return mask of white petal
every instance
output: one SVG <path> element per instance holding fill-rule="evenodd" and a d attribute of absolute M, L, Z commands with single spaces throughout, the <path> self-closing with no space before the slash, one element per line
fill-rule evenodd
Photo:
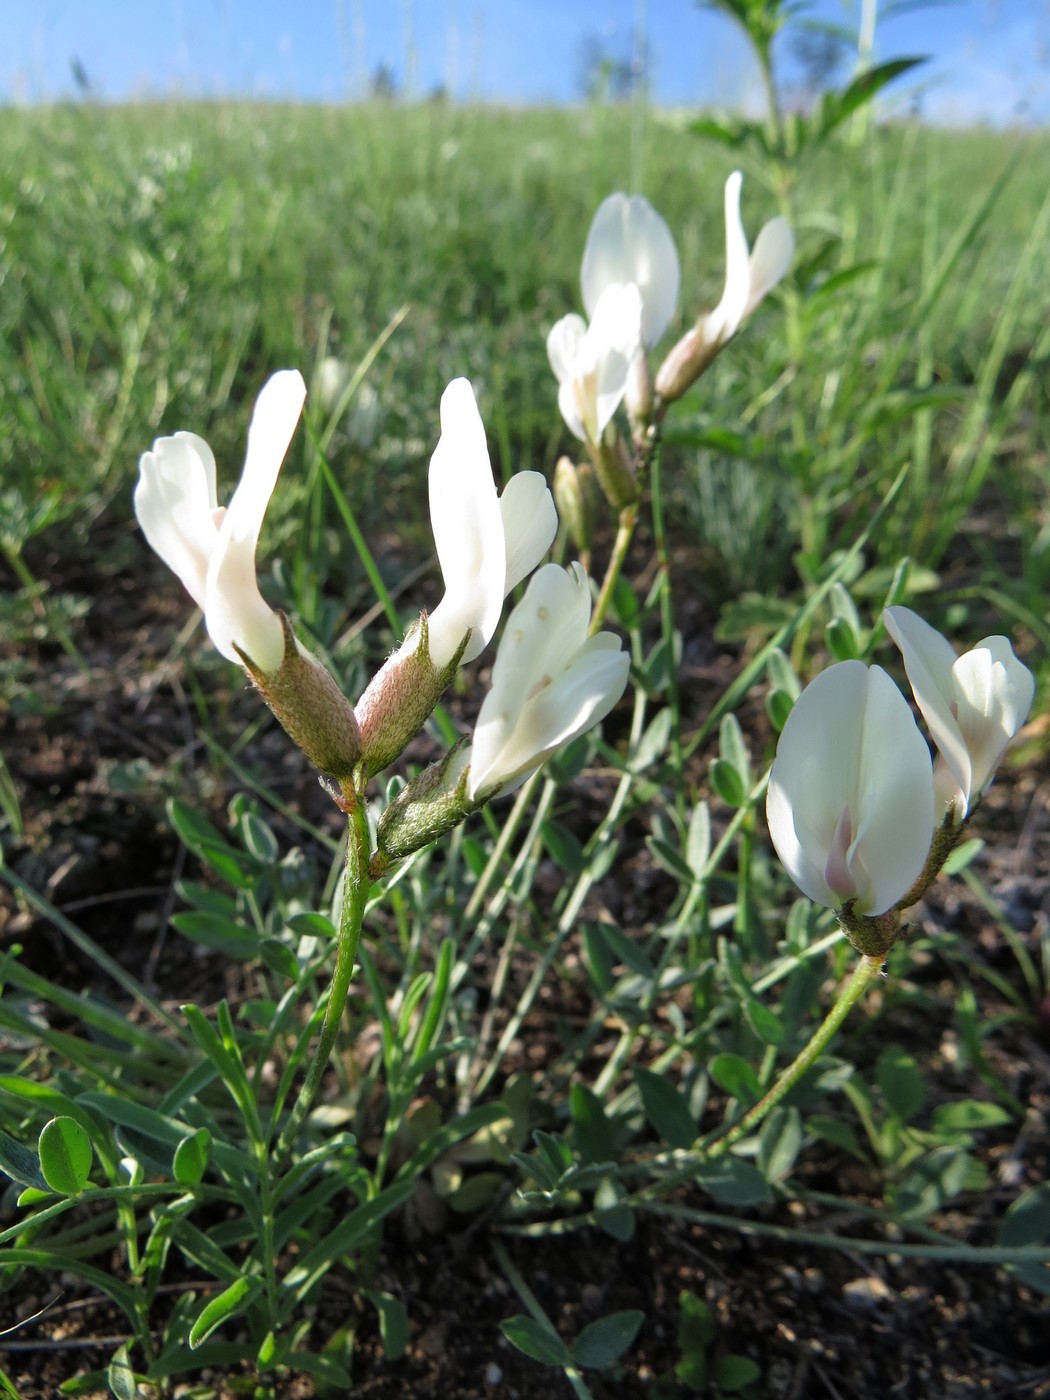
<path fill-rule="evenodd" d="M 569 380 L 559 386 L 558 397 L 559 409 L 566 424 L 575 437 L 586 443 L 588 436 L 581 406 L 581 398 L 577 393 L 575 380 Z M 597 416 L 597 407 L 596 402 L 588 411 L 596 430 Z"/>
<path fill-rule="evenodd" d="M 618 192 L 604 200 L 593 220 L 585 248 L 581 272 L 581 292 L 588 315 L 593 316 L 601 295 L 609 285 L 632 283 L 638 287 L 642 301 L 641 337 L 647 346 L 653 346 L 664 333 L 676 309 L 680 280 L 680 267 L 674 240 L 666 223 L 656 210 L 641 196 L 630 197 Z"/>
<path fill-rule="evenodd" d="M 770 835 L 778 855 L 793 880 L 811 900 L 831 908 L 839 907 L 843 899 L 831 889 L 825 872 L 835 830 L 855 788 L 858 763 L 856 720 L 863 711 L 867 667 L 853 660 L 828 667 L 805 688 L 792 708 L 780 738 L 769 781 L 766 806 Z"/>
<path fill-rule="evenodd" d="M 450 382 L 441 399 L 441 437 L 430 462 L 429 489 L 431 520 L 445 588 L 444 598 L 429 618 L 430 656 L 439 669 L 450 662 L 468 630 L 472 633 L 462 661 L 473 660 L 484 648 L 497 626 L 505 594 L 506 558 L 502 517 L 493 479 L 484 428 L 470 384 L 465 378 Z"/>
<path fill-rule="evenodd" d="M 757 238 L 749 259 L 749 292 L 743 315 L 745 319 L 784 277 L 789 270 L 794 254 L 794 238 L 791 228 L 785 219 L 778 217 L 765 224 Z"/>
<path fill-rule="evenodd" d="M 732 173 L 726 182 L 724 200 L 726 247 L 726 274 L 723 295 L 716 309 L 705 318 L 705 339 L 719 343 L 726 341 L 735 333 L 746 311 L 750 290 L 750 275 L 748 246 L 740 215 L 740 203 L 742 176 L 738 170 Z"/>
<path fill-rule="evenodd" d="M 882 670 L 852 660 L 829 667 L 804 690 L 792 710 L 780 739 L 767 793 L 767 816 L 771 837 L 780 859 L 799 887 L 814 901 L 835 909 L 852 897 L 860 914 L 883 913 L 908 890 L 922 869 L 933 836 L 934 810 L 930 754 L 915 725 L 905 699 Z"/>
<path fill-rule="evenodd" d="M 883 620 L 890 635 L 900 650 L 915 700 L 929 728 L 932 738 L 957 784 L 957 793 L 952 795 L 961 805 L 963 812 L 967 811 L 973 794 L 972 767 L 966 743 L 956 718 L 957 696 L 953 675 L 956 656 L 951 644 L 938 632 L 910 609 L 900 605 L 884 610 Z"/>
<path fill-rule="evenodd" d="M 578 360 L 582 370 L 590 372 L 587 383 L 588 397 L 588 412 L 582 414 L 585 427 L 589 427 L 592 440 L 597 442 L 617 410 L 625 395 L 633 357 L 638 349 L 641 319 L 641 302 L 636 286 L 609 286 L 601 296 Z"/>
<path fill-rule="evenodd" d="M 855 843 L 870 881 L 858 904 L 858 912 L 875 915 L 885 912 L 910 888 L 921 873 L 933 838 L 935 821 L 932 765 L 929 750 L 915 723 L 908 704 L 889 676 L 875 665 L 869 672 L 861 730 L 861 751 L 855 812 Z"/>
<path fill-rule="evenodd" d="M 474 735 L 471 786 L 472 795 L 495 780 L 493 774 L 504 769 L 499 756 L 511 739 L 526 704 L 539 688 L 546 688 L 585 642 L 592 605 L 586 575 L 577 563 L 571 572 L 549 563 L 534 574 L 522 600 L 511 612 L 493 665 L 490 689 L 481 707 Z"/>
<path fill-rule="evenodd" d="M 511 477 L 499 498 L 499 503 L 504 532 L 506 555 L 505 589 L 507 594 L 536 567 L 553 542 L 558 526 L 558 517 L 553 497 L 542 473 L 524 470 Z"/>
<path fill-rule="evenodd" d="M 596 357 L 606 353 L 615 353 L 630 361 L 639 345 L 642 311 L 641 297 L 636 284 L 611 284 L 602 294 L 594 310 L 586 338 Z"/>
<path fill-rule="evenodd" d="M 1031 672 L 1017 659 L 1007 638 L 1003 636 L 992 636 L 984 639 L 955 662 L 952 675 L 957 697 L 957 718 L 971 758 L 973 792 L 978 795 L 989 785 L 1011 739 L 1023 725 L 1034 697 L 1035 682 Z"/>
<path fill-rule="evenodd" d="M 203 440 L 192 434 L 182 433 L 156 440 L 153 449 L 140 457 L 140 476 L 134 494 L 134 510 L 147 541 L 178 577 L 199 607 L 204 607 L 208 565 L 217 542 L 215 476 L 214 456 Z"/>
<path fill-rule="evenodd" d="M 238 647 L 264 672 L 278 669 L 285 649 L 281 622 L 261 597 L 256 578 L 255 555 L 263 518 L 305 400 L 305 383 L 297 370 L 274 373 L 260 392 L 249 428 L 246 459 L 242 476 L 222 523 L 206 581 L 205 617 L 210 637 L 223 655 L 239 662 Z"/>
<path fill-rule="evenodd" d="M 580 346 L 585 336 L 587 328 L 583 318 L 574 312 L 558 320 L 550 330 L 546 342 L 549 362 L 559 384 L 564 384 L 573 377 Z"/>

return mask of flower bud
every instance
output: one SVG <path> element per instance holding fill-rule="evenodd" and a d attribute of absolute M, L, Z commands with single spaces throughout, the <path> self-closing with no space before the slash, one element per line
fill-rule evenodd
<path fill-rule="evenodd" d="M 685 334 L 672 348 L 661 365 L 655 380 L 655 394 L 666 405 L 680 398 L 704 371 L 715 357 L 720 347 L 705 340 L 700 322 L 689 329 Z"/>
<path fill-rule="evenodd" d="M 354 710 L 360 731 L 362 760 L 367 778 L 371 778 L 395 760 L 426 722 L 453 676 L 469 637 L 468 632 L 450 661 L 442 667 L 435 667 L 430 657 L 428 620 L 424 612 L 396 653 L 388 659 L 368 685 Z"/>
<path fill-rule="evenodd" d="M 641 492 L 637 477 L 624 443 L 614 424 L 609 424 L 592 459 L 599 484 L 610 505 L 618 511 L 640 500 Z"/>
<path fill-rule="evenodd" d="M 272 671 L 263 671 L 242 651 L 240 658 L 261 695 L 288 735 L 316 767 L 339 780 L 349 779 L 361 758 L 361 735 L 353 709 L 326 668 L 299 646 L 286 615 L 282 611 L 278 614 L 284 637 L 284 655 L 280 666 Z"/>
<path fill-rule="evenodd" d="M 404 788 L 381 816 L 377 830 L 377 851 L 384 866 L 391 861 L 402 859 L 438 839 L 459 824 L 475 807 L 466 792 L 466 776 L 470 760 L 470 747 L 465 737 L 440 761 L 429 766 Z"/>
<path fill-rule="evenodd" d="M 653 381 L 651 369 L 645 349 L 640 346 L 629 365 L 625 401 L 629 419 L 635 440 L 643 439 L 652 416 L 653 402 Z"/>
<path fill-rule="evenodd" d="M 592 545 L 598 494 L 594 473 L 589 463 L 575 464 L 564 454 L 556 464 L 553 482 L 553 494 L 560 518 L 565 522 L 576 550 L 581 554 L 589 553 Z"/>

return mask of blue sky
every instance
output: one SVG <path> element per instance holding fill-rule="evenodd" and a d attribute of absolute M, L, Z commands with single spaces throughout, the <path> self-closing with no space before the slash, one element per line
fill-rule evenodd
<path fill-rule="evenodd" d="M 379 64 L 389 65 L 401 89 L 422 96 L 441 84 L 457 98 L 519 103 L 578 100 L 582 52 L 589 37 L 618 57 L 629 56 L 639 12 L 646 17 L 654 98 L 662 105 L 757 106 L 757 79 L 745 45 L 729 22 L 687 0 L 301 0 L 295 5 L 267 0 L 0 0 L 0 102 L 46 101 L 73 94 L 72 62 L 78 61 L 96 93 L 108 100 L 177 95 L 215 97 L 246 96 L 330 102 L 361 95 Z M 880 26 L 877 55 L 930 54 L 920 84 L 923 115 L 939 121 L 1050 122 L 1050 0 L 962 0 L 916 8 L 909 8 Z M 814 0 L 813 15 L 855 29 L 860 0 Z M 792 59 L 782 53 L 784 76 L 792 77 Z"/>

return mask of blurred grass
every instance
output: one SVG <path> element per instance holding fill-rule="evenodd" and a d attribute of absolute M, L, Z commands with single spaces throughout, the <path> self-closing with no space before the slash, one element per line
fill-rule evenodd
<path fill-rule="evenodd" d="M 379 401 L 376 440 L 364 451 L 349 432 L 333 433 L 327 458 L 366 531 L 423 520 L 425 465 L 437 435 L 437 402 L 448 379 L 465 373 L 477 388 L 499 472 L 549 467 L 566 446 L 543 342 L 549 325 L 578 302 L 577 271 L 589 220 L 601 197 L 628 181 L 631 112 L 615 108 L 531 111 L 373 104 L 348 108 L 195 105 L 9 110 L 0 113 L 0 368 L 7 408 L 0 431 L 0 479 L 12 517 L 35 519 L 24 503 L 49 500 L 40 528 L 59 533 L 65 551 L 88 550 L 97 519 L 127 520 L 138 455 L 157 434 L 191 426 L 213 442 L 226 490 L 240 469 L 247 413 L 267 374 L 294 365 L 311 378 L 325 353 L 356 366 L 402 305 L 411 307 L 365 377 Z M 1050 333 L 1044 254 L 1050 209 L 1050 136 L 876 128 L 863 149 L 844 141 L 801 169 L 795 199 L 799 254 L 785 305 L 767 304 L 673 418 L 668 478 L 699 544 L 699 582 L 718 603 L 747 589 L 794 589 L 855 536 L 904 462 L 913 466 L 899 509 L 874 542 L 872 564 L 908 554 L 1000 593 L 1030 629 L 1044 625 L 1050 546 L 1046 507 Z M 650 113 L 642 158 L 644 191 L 673 227 L 684 267 L 679 330 L 720 294 L 723 265 L 721 191 L 730 157 Z M 311 494 L 310 563 L 339 571 L 343 528 L 300 434 L 267 526 L 264 553 L 294 546 L 301 588 L 304 546 L 296 525 Z M 750 173 L 744 188 L 744 221 L 752 239 L 776 206 Z"/>

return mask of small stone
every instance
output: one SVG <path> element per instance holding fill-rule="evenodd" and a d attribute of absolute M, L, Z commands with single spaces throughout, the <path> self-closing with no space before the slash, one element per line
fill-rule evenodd
<path fill-rule="evenodd" d="M 846 1302 L 859 1309 L 870 1310 L 881 1303 L 890 1301 L 893 1296 L 892 1290 L 878 1276 L 869 1276 L 852 1280 L 844 1285 L 842 1291 Z"/>
<path fill-rule="evenodd" d="M 484 1376 L 485 1384 L 490 1387 L 496 1387 L 501 1384 L 503 1377 L 503 1373 L 501 1367 L 497 1364 L 493 1362 L 487 1365 L 485 1369 Z"/>
<path fill-rule="evenodd" d="M 599 1311 L 602 1305 L 603 1297 L 603 1292 L 600 1287 L 592 1283 L 588 1283 L 582 1288 L 580 1297 L 582 1307 L 586 1313 L 595 1313 Z"/>

